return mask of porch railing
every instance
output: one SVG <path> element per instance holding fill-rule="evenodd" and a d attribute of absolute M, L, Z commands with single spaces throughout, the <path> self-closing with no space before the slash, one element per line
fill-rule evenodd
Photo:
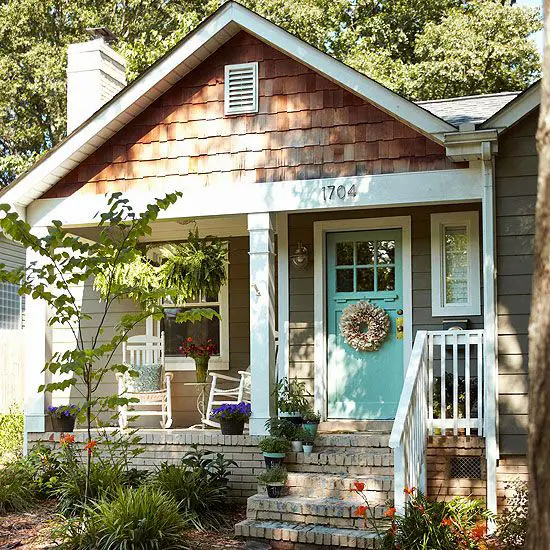
<path fill-rule="evenodd" d="M 484 365 L 483 358 L 484 330 L 469 330 L 465 331 L 417 331 L 389 443 L 394 452 L 394 478 L 395 506 L 402 511 L 406 503 L 405 486 L 414 487 L 426 491 L 426 448 L 428 435 L 446 435 L 449 430 L 456 436 L 461 432 L 471 436 L 473 429 L 479 436 L 483 435 L 483 409 Z"/>

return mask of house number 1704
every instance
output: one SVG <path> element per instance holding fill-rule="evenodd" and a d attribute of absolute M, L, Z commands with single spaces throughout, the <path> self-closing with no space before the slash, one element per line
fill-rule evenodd
<path fill-rule="evenodd" d="M 342 185 L 335 186 L 335 185 L 322 186 L 323 199 L 325 202 L 333 200 L 337 198 L 343 200 L 347 197 L 355 197 L 357 193 L 355 184 L 349 187 Z"/>

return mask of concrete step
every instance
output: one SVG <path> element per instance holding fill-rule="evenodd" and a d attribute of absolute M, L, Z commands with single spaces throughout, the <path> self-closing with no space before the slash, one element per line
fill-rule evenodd
<path fill-rule="evenodd" d="M 258 494 L 248 498 L 247 504 L 247 519 L 283 521 L 295 523 L 312 524 L 342 528 L 362 528 L 364 524 L 363 518 L 355 516 L 358 506 L 364 505 L 364 501 L 356 496 L 355 500 L 344 500 L 336 498 L 314 498 L 292 495 L 275 498 L 270 498 L 264 494 Z M 385 500 L 369 502 L 377 519 L 384 520 L 384 516 L 387 506 Z"/>
<path fill-rule="evenodd" d="M 257 539 L 269 541 L 272 549 L 282 548 L 286 549 L 290 546 L 297 550 L 306 550 L 310 548 L 321 547 L 326 549 L 347 548 L 354 548 L 373 549 L 379 547 L 376 533 L 364 530 L 328 527 L 319 525 L 307 525 L 289 522 L 247 519 L 235 525 L 235 535 L 249 539 Z"/>
<path fill-rule="evenodd" d="M 315 498 L 338 498 L 351 501 L 357 500 L 357 495 L 355 491 L 351 490 L 354 486 L 354 482 L 361 482 L 365 484 L 365 494 L 369 501 L 376 502 L 384 502 L 393 497 L 393 476 L 360 475 L 354 476 L 347 474 L 325 474 L 302 472 L 288 472 L 287 489 L 288 495 Z"/>

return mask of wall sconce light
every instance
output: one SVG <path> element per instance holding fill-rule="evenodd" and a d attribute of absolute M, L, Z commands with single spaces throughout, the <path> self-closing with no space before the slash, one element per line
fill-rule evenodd
<path fill-rule="evenodd" d="M 296 269 L 301 270 L 305 269 L 309 262 L 309 253 L 307 248 L 300 242 L 299 242 L 294 252 L 291 256 L 291 260 Z"/>

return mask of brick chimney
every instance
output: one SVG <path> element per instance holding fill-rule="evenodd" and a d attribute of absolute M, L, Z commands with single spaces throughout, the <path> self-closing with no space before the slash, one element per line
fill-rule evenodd
<path fill-rule="evenodd" d="M 92 37 L 90 41 L 69 45 L 68 50 L 67 75 L 67 133 L 70 133 L 89 117 L 98 110 L 122 89 L 126 86 L 125 59 L 109 45 L 117 39 L 107 28 L 86 29 Z"/>

